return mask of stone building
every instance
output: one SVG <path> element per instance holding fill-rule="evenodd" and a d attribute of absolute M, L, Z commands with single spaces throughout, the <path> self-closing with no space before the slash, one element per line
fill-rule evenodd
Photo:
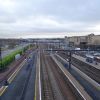
<path fill-rule="evenodd" d="M 69 41 L 69 46 L 79 47 L 84 48 L 92 47 L 92 48 L 96 47 L 100 47 L 100 35 L 95 35 L 92 33 L 86 36 L 75 36 L 69 37 L 65 37 L 66 40 Z"/>

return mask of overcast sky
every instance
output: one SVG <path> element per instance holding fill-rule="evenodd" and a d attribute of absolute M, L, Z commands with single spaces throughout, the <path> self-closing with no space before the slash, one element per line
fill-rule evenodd
<path fill-rule="evenodd" d="M 60 37 L 66 35 L 66 36 L 77 35 L 85 35 L 92 32 L 95 33 L 99 34 L 100 30 L 100 0 L 0 0 L 0 38 L 5 37 L 7 38 L 12 37 L 25 37 L 23 38 L 32 37 L 57 37 L 55 36 Z"/>

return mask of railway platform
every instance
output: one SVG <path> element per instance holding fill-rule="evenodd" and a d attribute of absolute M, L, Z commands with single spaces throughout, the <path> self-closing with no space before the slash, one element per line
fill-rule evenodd
<path fill-rule="evenodd" d="M 65 75 L 69 81 L 70 83 L 81 97 L 82 97 L 83 100 L 92 100 L 92 99 L 84 89 L 78 82 L 79 81 L 75 81 L 77 80 L 64 68 L 62 64 L 58 61 L 57 60 L 52 54 L 51 56 L 52 58 L 56 63 Z"/>
<path fill-rule="evenodd" d="M 94 67 L 95 68 L 100 70 L 100 63 L 97 64 L 97 65 L 94 63 L 92 63 L 86 62 L 86 58 L 73 54 L 72 56 L 75 58 L 80 60 L 83 61 L 83 62 L 88 64 Z"/>

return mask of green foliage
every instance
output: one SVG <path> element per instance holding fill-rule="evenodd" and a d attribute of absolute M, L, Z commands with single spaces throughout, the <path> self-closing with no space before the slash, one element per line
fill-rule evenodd
<path fill-rule="evenodd" d="M 22 54 L 22 50 L 19 50 L 15 51 L 8 55 L 3 58 L 2 61 L 0 59 L 0 69 L 2 69 L 6 67 L 8 65 L 13 61 L 14 61 L 16 53 L 17 54 Z"/>
<path fill-rule="evenodd" d="M 25 52 L 30 48 L 32 48 L 32 45 L 29 45 L 20 50 L 17 50 L 6 56 L 2 59 L 2 62 L 0 59 L 0 69 L 2 69 L 6 68 L 9 64 L 15 60 L 15 55 L 20 54 L 21 55 Z"/>

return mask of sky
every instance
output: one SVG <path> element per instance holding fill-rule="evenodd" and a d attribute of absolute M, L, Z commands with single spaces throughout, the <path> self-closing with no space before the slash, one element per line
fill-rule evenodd
<path fill-rule="evenodd" d="M 100 0 L 0 0 L 0 38 L 34 38 L 41 37 L 39 38 L 46 37 L 60 37 L 67 36 L 82 35 L 86 35 L 91 33 L 100 34 Z"/>

